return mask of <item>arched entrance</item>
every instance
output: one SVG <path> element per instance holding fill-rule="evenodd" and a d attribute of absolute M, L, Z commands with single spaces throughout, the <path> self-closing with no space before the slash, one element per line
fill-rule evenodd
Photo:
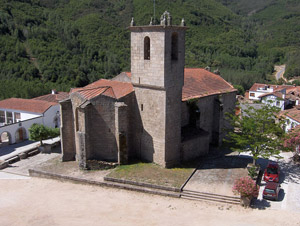
<path fill-rule="evenodd" d="M 21 127 L 16 131 L 15 135 L 16 143 L 21 142 L 27 139 L 26 132 L 25 128 Z"/>
<path fill-rule="evenodd" d="M 1 147 L 11 144 L 11 136 L 9 132 L 3 132 L 1 135 L 0 140 L 1 138 L 0 143 L 0 147 Z"/>

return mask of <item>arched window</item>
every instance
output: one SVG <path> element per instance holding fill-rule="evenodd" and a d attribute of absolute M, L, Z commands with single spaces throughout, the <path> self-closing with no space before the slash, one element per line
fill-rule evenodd
<path fill-rule="evenodd" d="M 150 60 L 150 39 L 147 35 L 144 39 L 144 59 L 146 60 Z"/>
<path fill-rule="evenodd" d="M 171 59 L 174 60 L 178 60 L 178 35 L 177 33 L 173 33 L 172 35 L 171 46 Z"/>

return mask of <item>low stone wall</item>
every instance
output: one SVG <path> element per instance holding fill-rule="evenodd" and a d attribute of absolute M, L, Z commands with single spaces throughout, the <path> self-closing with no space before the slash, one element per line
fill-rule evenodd
<path fill-rule="evenodd" d="M 200 134 L 197 136 L 193 137 L 186 140 L 182 141 L 181 146 L 181 160 L 184 162 L 192 160 L 200 156 L 202 156 L 208 154 L 209 150 L 209 134 L 207 133 L 202 133 L 204 134 Z"/>

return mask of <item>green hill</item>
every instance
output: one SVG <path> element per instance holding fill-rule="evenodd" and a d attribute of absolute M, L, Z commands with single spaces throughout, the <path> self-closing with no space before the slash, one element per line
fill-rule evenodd
<path fill-rule="evenodd" d="M 71 87 L 82 86 L 101 78 L 110 78 L 122 71 L 130 70 L 130 35 L 127 28 L 133 16 L 137 25 L 147 25 L 153 15 L 153 0 L 20 0 L 16 1 L 0 0 L 0 99 L 16 96 L 28 98 L 48 93 L 52 87 L 61 90 L 67 90 Z M 273 69 L 273 64 L 287 62 L 291 75 L 296 75 L 300 42 L 299 38 L 299 10 L 300 4 L 293 0 L 275 1 L 267 0 L 263 4 L 256 0 L 251 0 L 257 4 L 250 4 L 246 7 L 237 0 L 156 0 L 156 21 L 165 10 L 171 12 L 174 24 L 179 24 L 183 17 L 189 27 L 186 39 L 186 67 L 201 67 L 210 66 L 214 69 L 219 68 L 223 77 L 236 85 L 241 85 L 247 89 L 255 82 L 264 82 Z M 283 2 L 286 6 L 282 7 Z"/>

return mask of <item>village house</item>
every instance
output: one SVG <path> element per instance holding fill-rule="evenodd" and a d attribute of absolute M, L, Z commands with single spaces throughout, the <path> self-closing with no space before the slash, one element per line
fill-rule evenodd
<path fill-rule="evenodd" d="M 296 86 L 288 85 L 274 85 L 255 83 L 250 89 L 248 94 L 248 98 L 249 100 L 260 101 L 265 104 L 269 104 L 273 106 L 275 106 L 283 110 L 289 109 L 299 104 L 300 94 L 300 87 Z"/>
<path fill-rule="evenodd" d="M 280 115 L 285 118 L 285 131 L 287 132 L 299 125 L 300 125 L 300 105 L 296 106 L 291 109 L 285 110 L 280 112 Z"/>
<path fill-rule="evenodd" d="M 31 99 L 11 98 L 0 101 L 0 124 L 1 144 L 10 144 L 20 142 L 29 138 L 29 134 L 28 130 L 31 125 L 35 123 L 42 124 L 46 126 L 54 128 L 56 127 L 60 127 L 60 107 L 58 102 L 63 99 L 68 97 L 68 93 L 62 92 L 57 92 L 53 90 L 51 94 L 46 95 Z"/>
<path fill-rule="evenodd" d="M 62 161 L 78 161 L 80 167 L 89 169 L 89 160 L 100 160 L 125 164 L 132 159 L 138 159 L 149 162 L 154 162 L 165 167 L 172 167 L 183 161 L 187 161 L 209 153 L 210 145 L 220 146 L 225 135 L 223 128 L 230 125 L 225 121 L 225 113 L 234 111 L 236 98 L 236 90 L 220 76 L 201 68 L 184 68 L 185 62 L 185 36 L 186 28 L 183 20 L 180 26 L 173 26 L 170 14 L 165 12 L 162 17 L 160 25 L 135 26 L 133 19 L 130 26 L 131 36 L 131 72 L 124 72 L 112 80 L 101 79 L 85 87 L 72 89 L 69 98 L 60 102 L 61 106 L 61 121 Z"/>

